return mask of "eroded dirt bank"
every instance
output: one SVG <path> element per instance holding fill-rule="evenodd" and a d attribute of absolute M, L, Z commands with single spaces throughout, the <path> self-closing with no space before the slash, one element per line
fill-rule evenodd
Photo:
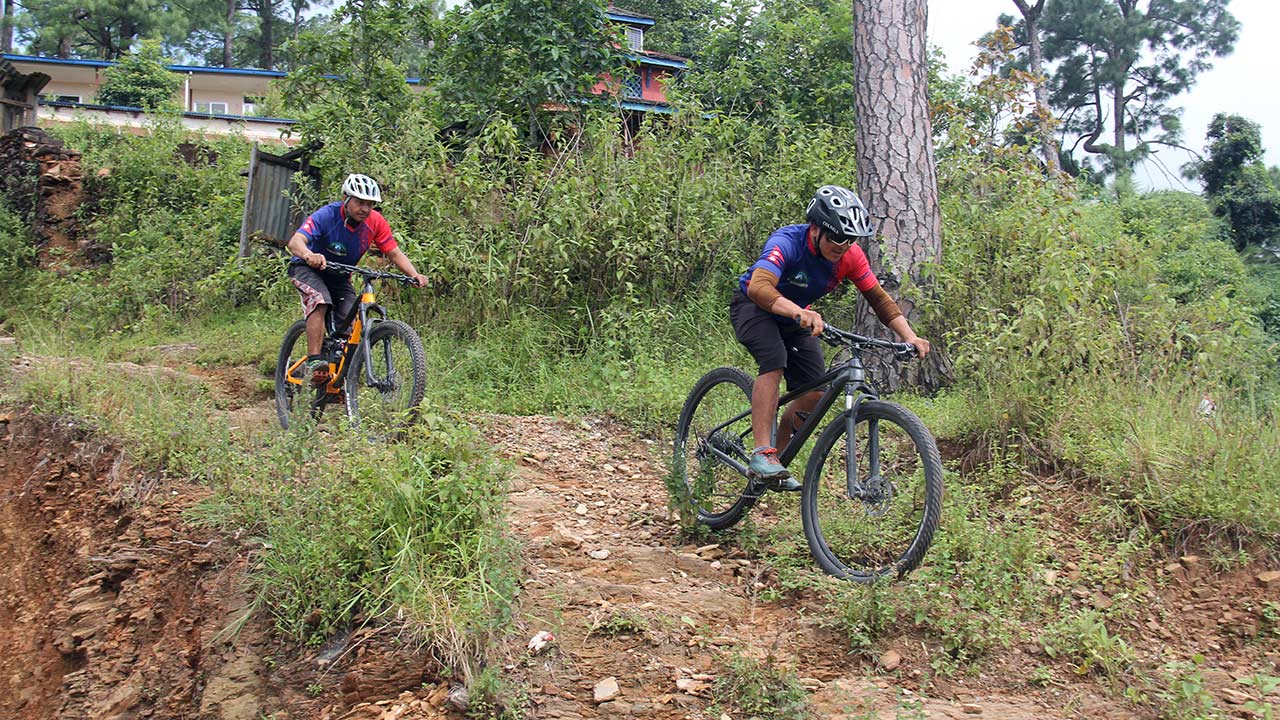
<path fill-rule="evenodd" d="M 978 673 L 940 677 L 929 668 L 938 645 L 906 625 L 867 655 L 851 653 L 847 639 L 824 622 L 822 605 L 809 591 L 780 588 L 763 553 L 729 533 L 696 545 L 681 537 L 667 513 L 663 476 L 665 441 L 641 437 L 607 420 L 493 416 L 480 419 L 483 434 L 516 468 L 510 503 L 511 528 L 523 545 L 527 573 L 501 676 L 526 718 L 713 718 L 710 689 L 732 656 L 774 657 L 802 677 L 819 718 L 971 717 L 1012 719 L 1156 717 L 1151 711 L 1126 704 L 1095 675 L 1079 675 L 1032 643 L 1000 650 Z M 205 488 L 140 472 L 89 428 L 0 408 L 0 718 L 292 718 L 421 720 L 465 717 L 446 703 L 449 688 L 430 657 L 398 642 L 393 629 L 365 627 L 316 649 L 287 645 L 273 636 L 269 612 L 260 608 L 238 633 L 226 632 L 253 604 L 244 591 L 244 570 L 262 548 L 247 537 L 222 537 L 184 521 L 184 512 L 204 496 Z M 1167 563 L 1132 570 L 1155 587 L 1123 631 L 1140 660 L 1186 659 L 1203 653 L 1203 685 L 1230 717 L 1260 717 L 1248 708 L 1280 704 L 1280 689 L 1263 696 L 1238 681 L 1254 672 L 1276 674 L 1280 648 L 1264 635 L 1264 609 L 1280 602 L 1280 582 L 1260 583 L 1270 570 L 1265 561 L 1219 573 L 1207 562 L 1170 557 Z M 1074 605 L 1100 604 L 1121 588 L 1091 587 L 1087 577 L 1073 577 L 1073 558 L 1062 556 L 1062 594 Z M 247 397 L 236 423 L 269 424 L 271 413 Z M 1070 525 L 1071 489 L 1046 499 Z M 791 510 L 765 504 L 752 511 L 762 525 Z M 543 629 L 556 637 L 541 652 L 529 652 L 525 643 Z"/>
<path fill-rule="evenodd" d="M 363 630 L 323 648 L 295 648 L 273 639 L 268 612 L 256 612 L 238 632 L 233 631 L 253 600 L 243 592 L 244 571 L 255 549 L 252 543 L 221 537 L 183 521 L 183 512 L 204 497 L 205 489 L 134 470 L 119 449 L 73 421 L 33 418 L 20 411 L 0 410 L 0 718 L 218 718 L 227 719 L 341 717 L 357 706 L 397 698 L 405 689 L 436 691 L 437 666 L 429 657 L 397 643 L 392 635 Z"/>

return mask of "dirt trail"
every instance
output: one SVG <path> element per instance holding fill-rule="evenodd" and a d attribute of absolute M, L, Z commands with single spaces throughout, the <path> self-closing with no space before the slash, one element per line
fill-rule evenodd
<path fill-rule="evenodd" d="M 918 696 L 920 668 L 907 663 L 884 673 L 847 653 L 848 642 L 820 624 L 820 609 L 812 599 L 792 596 L 781 602 L 761 600 L 760 593 L 771 581 L 764 563 L 739 549 L 714 544 L 698 547 L 684 543 L 668 515 L 662 475 L 668 447 L 600 419 L 572 422 L 546 417 L 493 417 L 488 420 L 487 437 L 518 465 L 517 480 L 511 496 L 511 524 L 526 546 L 528 579 L 522 597 L 522 640 L 549 629 L 556 637 L 554 648 L 535 656 L 513 643 L 510 661 L 531 687 L 535 718 L 649 717 L 662 718 L 707 717 L 708 689 L 732 653 L 761 658 L 769 654 L 799 672 L 820 718 L 890 716 L 917 703 L 927 717 L 1061 718 L 1062 693 L 1012 695 L 993 688 L 966 689 L 961 684 L 928 697 Z M 1086 692 L 1072 694 L 1076 708 L 1101 708 L 1111 704 Z M 612 677 L 619 688 L 607 701 L 597 702 L 597 685 L 608 694 Z"/>
<path fill-rule="evenodd" d="M 515 468 L 509 523 L 523 546 L 526 576 L 502 674 L 514 694 L 523 687 L 527 718 L 723 718 L 710 705 L 711 687 L 734 655 L 774 659 L 799 674 L 819 718 L 977 717 L 1004 720 L 1143 717 L 1088 677 L 1033 688 L 1026 680 L 1034 667 L 1055 664 L 1032 646 L 1003 650 L 972 675 L 939 679 L 929 670 L 930 646 L 908 627 L 880 647 L 899 656 L 894 668 L 849 652 L 848 640 L 823 624 L 821 602 L 805 592 L 782 592 L 763 559 L 735 545 L 732 533 L 714 537 L 700 547 L 683 540 L 668 513 L 664 484 L 669 440 L 645 438 L 604 418 L 482 416 L 481 432 Z M 449 685 L 430 656 L 405 649 L 388 629 L 365 628 L 320 648 L 289 647 L 273 635 L 269 614 L 260 609 L 237 635 L 222 632 L 250 607 L 242 582 L 258 545 L 189 526 L 182 514 L 208 492 L 201 486 L 138 471 L 91 429 L 0 410 L 0 717 L 435 720 L 465 716 L 447 705 Z M 1204 653 L 1204 684 L 1234 717 L 1249 717 L 1238 680 L 1257 669 L 1276 674 L 1280 647 L 1258 639 L 1265 605 L 1280 605 L 1280 576 L 1267 586 L 1265 563 L 1218 573 L 1188 553 L 1186 558 L 1136 572 L 1164 578 L 1126 634 L 1139 657 L 1153 662 Z M 203 369 L 183 363 L 181 349 L 162 352 L 164 368 L 137 365 L 138 371 L 180 373 L 215 390 L 226 422 L 244 429 L 266 429 L 275 416 L 251 368 Z M 555 635 L 545 650 L 531 653 L 525 644 L 540 630 Z M 1107 598 L 1063 583 L 1077 605 Z M 752 511 L 763 522 L 780 509 L 766 501 Z M 1073 503 L 1066 497 L 1046 500 L 1064 509 Z M 1280 690 L 1264 701 L 1280 704 Z"/>

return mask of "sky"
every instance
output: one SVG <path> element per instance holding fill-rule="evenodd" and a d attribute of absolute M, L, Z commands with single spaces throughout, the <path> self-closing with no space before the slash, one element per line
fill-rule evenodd
<path fill-rule="evenodd" d="M 1232 0 L 1227 8 L 1242 25 L 1233 54 L 1214 60 L 1214 67 L 1200 75 L 1195 86 L 1187 93 L 1172 100 L 1170 105 L 1183 108 L 1183 144 L 1203 152 L 1207 127 L 1214 114 L 1221 112 L 1238 114 L 1260 124 L 1267 166 L 1280 165 L 1280 87 L 1271 73 L 1280 72 L 1280 47 L 1275 46 L 1276 30 L 1280 29 L 1280 5 L 1272 0 Z M 991 28 L 1001 13 L 1019 16 L 1013 0 L 929 0 L 928 32 L 930 43 L 941 47 L 953 73 L 966 73 L 978 51 L 972 43 Z M 1139 169 L 1135 178 L 1142 187 L 1197 190 L 1197 186 L 1180 177 L 1179 168 L 1191 159 L 1187 153 L 1171 148 L 1160 148 L 1155 159 Z"/>

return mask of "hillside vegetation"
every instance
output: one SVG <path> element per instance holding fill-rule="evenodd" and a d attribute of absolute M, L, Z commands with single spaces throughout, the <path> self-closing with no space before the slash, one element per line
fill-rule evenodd
<path fill-rule="evenodd" d="M 280 336 L 298 311 L 280 259 L 265 247 L 247 260 L 235 260 L 248 149 L 240 139 L 204 140 L 211 162 L 190 164 L 173 160 L 181 131 L 163 118 L 143 137 L 77 125 L 58 132 L 83 153 L 95 203 L 83 209 L 84 225 L 113 251 L 109 265 L 57 272 L 35 266 L 31 239 L 14 213 L 0 210 L 0 324 L 28 353 L 69 359 L 28 373 L 7 392 L 46 412 L 89 417 L 125 441 L 137 460 L 206 480 L 216 490 L 198 520 L 264 539 L 253 581 L 281 631 L 299 639 L 324 636 L 353 616 L 396 618 L 436 644 L 456 668 L 476 668 L 512 609 L 519 570 L 501 515 L 507 473 L 467 429 L 475 412 L 611 415 L 665 442 L 688 387 L 711 366 L 749 362 L 733 338 L 725 312 L 731 286 L 775 226 L 799 221 L 808 193 L 825 182 L 853 185 L 853 132 L 828 126 L 760 125 L 687 111 L 647 127 L 634 150 L 623 146 L 617 119 L 589 114 L 548 153 L 528 149 L 513 123 L 495 116 L 471 139 L 445 141 L 426 113 L 407 113 L 394 132 L 366 139 L 339 113 L 317 131 L 328 140 L 317 159 L 328 184 L 312 206 L 335 194 L 344 170 L 364 171 L 383 181 L 386 214 L 403 249 L 435 284 L 425 292 L 384 290 L 383 300 L 424 335 L 431 369 L 428 416 L 402 445 L 380 448 L 329 427 L 322 448 L 311 427 L 285 435 L 245 436 L 209 419 L 220 400 L 197 388 L 135 380 L 110 371 L 109 360 L 144 361 L 157 345 L 193 342 L 204 365 L 253 365 L 270 376 Z M 1132 565 L 1152 565 L 1195 542 L 1226 568 L 1274 555 L 1280 531 L 1280 449 L 1274 285 L 1246 266 L 1201 198 L 1181 192 L 1107 197 L 1069 179 L 1047 179 L 1027 155 L 942 142 L 939 171 L 946 236 L 931 288 L 905 288 L 927 311 L 921 330 L 951 356 L 956 383 L 933 397 L 903 397 L 954 453 L 942 530 L 924 568 L 905 583 L 875 588 L 839 587 L 815 573 L 792 520 L 747 528 L 737 541 L 769 545 L 780 593 L 813 590 L 826 598 L 855 651 L 868 651 L 900 619 L 948 650 L 935 672 L 956 673 L 1019 641 L 1034 641 L 1115 682 L 1117 696 L 1160 706 L 1195 701 L 1167 694 L 1194 667 L 1140 667 L 1116 629 L 1144 595 L 1129 584 Z M 1083 549 L 1085 582 L 1109 593 L 1107 607 L 1086 607 L 1055 591 L 1045 574 Z M 1067 530 L 1046 504 L 1063 487 L 1090 498 Z M 836 324 L 852 325 L 856 293 L 821 307 Z M 1206 395 L 1217 405 L 1211 416 L 1196 413 Z"/>

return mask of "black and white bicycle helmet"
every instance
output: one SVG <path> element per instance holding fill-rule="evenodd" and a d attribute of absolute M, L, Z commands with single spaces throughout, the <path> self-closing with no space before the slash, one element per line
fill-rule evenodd
<path fill-rule="evenodd" d="M 343 183 L 342 190 L 344 195 L 374 202 L 382 202 L 379 185 L 370 177 L 360 174 L 349 174 Z"/>
<path fill-rule="evenodd" d="M 856 194 L 844 187 L 832 185 L 825 185 L 818 189 L 805 211 L 807 220 L 832 233 L 841 241 L 850 238 L 872 236 L 875 231 L 874 222 Z"/>

